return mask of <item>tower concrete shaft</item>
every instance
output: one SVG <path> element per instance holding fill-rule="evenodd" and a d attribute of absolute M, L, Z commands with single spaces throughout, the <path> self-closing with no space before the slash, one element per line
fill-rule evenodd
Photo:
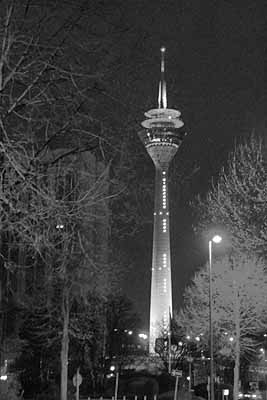
<path fill-rule="evenodd" d="M 172 289 L 171 266 L 170 235 L 170 218 L 168 188 L 168 171 L 171 160 L 175 155 L 186 133 L 180 129 L 184 125 L 180 117 L 181 113 L 177 110 L 167 108 L 167 95 L 165 77 L 165 62 L 164 58 L 165 52 L 165 48 L 161 48 L 161 77 L 159 87 L 158 108 L 150 110 L 144 114 L 148 118 L 141 123 L 143 128 L 139 135 L 155 165 L 155 183 L 154 216 L 153 251 L 152 260 L 151 288 L 150 311 L 149 352 L 153 354 L 155 351 L 156 339 L 166 339 L 170 333 L 170 317 L 172 314 Z"/>

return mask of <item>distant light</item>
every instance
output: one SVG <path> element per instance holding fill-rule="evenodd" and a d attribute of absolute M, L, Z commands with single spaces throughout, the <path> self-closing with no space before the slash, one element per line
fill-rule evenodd
<path fill-rule="evenodd" d="M 132 335 L 133 333 L 134 332 L 130 330 L 129 332 L 128 330 L 128 335 Z"/>
<path fill-rule="evenodd" d="M 183 344 L 182 340 L 181 342 L 180 340 L 178 343 L 179 346 L 182 346 Z"/>
<path fill-rule="evenodd" d="M 139 333 L 138 336 L 143 339 L 146 340 L 148 337 L 148 335 L 144 333 Z"/>
<path fill-rule="evenodd" d="M 228 332 L 224 332 L 224 335 L 228 335 Z"/>
<path fill-rule="evenodd" d="M 116 328 L 115 327 L 114 332 L 117 332 L 119 330 Z"/>
<path fill-rule="evenodd" d="M 217 244 L 221 242 L 222 241 L 222 237 L 218 235 L 215 235 L 212 239 L 213 242 Z"/>
<path fill-rule="evenodd" d="M 186 338 L 188 340 L 190 340 L 191 337 L 189 336 L 191 335 L 187 335 Z"/>
<path fill-rule="evenodd" d="M 229 342 L 230 340 L 231 342 L 235 340 L 234 339 L 232 336 L 229 338 Z"/>
<path fill-rule="evenodd" d="M 265 352 L 264 348 L 260 348 L 260 352 L 263 353 Z"/>
<path fill-rule="evenodd" d="M 195 339 L 196 341 L 200 341 L 200 337 L 198 335 Z"/>
<path fill-rule="evenodd" d="M 62 224 L 57 224 L 56 227 L 56 229 L 64 229 L 64 225 Z"/>
<path fill-rule="evenodd" d="M 0 378 L 0 380 L 5 381 L 6 381 L 8 377 L 6 376 L 8 375 L 1 375 Z"/>
<path fill-rule="evenodd" d="M 110 366 L 110 371 L 115 371 L 115 366 L 113 365 Z"/>
<path fill-rule="evenodd" d="M 115 374 L 111 373 L 107 375 L 107 378 L 110 379 L 111 378 L 115 376 L 113 375 Z"/>
<path fill-rule="evenodd" d="M 191 377 L 190 379 L 190 375 L 189 377 L 188 375 L 186 379 L 189 381 L 190 381 Z"/>
<path fill-rule="evenodd" d="M 127 333 L 128 331 L 129 330 L 125 329 L 124 332 Z"/>
<path fill-rule="evenodd" d="M 267 337 L 267 334 L 266 333 L 262 336 Z"/>

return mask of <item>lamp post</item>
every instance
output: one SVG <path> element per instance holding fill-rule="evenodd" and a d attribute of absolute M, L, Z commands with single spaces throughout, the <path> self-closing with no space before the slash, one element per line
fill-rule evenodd
<path fill-rule="evenodd" d="M 212 290 L 212 244 L 215 243 L 217 244 L 221 242 L 222 238 L 218 235 L 215 235 L 209 242 L 209 319 L 210 341 L 210 393 L 210 400 L 214 400 L 214 359 L 213 332 L 213 324 L 212 326 L 213 318 L 213 311 Z"/>

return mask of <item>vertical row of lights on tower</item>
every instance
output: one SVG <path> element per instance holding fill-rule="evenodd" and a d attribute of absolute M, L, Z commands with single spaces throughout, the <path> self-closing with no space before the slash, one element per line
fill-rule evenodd
<path fill-rule="evenodd" d="M 165 277 L 163 280 L 163 292 L 166 293 L 167 291 L 167 280 Z"/>
<path fill-rule="evenodd" d="M 167 177 L 163 176 L 162 181 L 162 201 L 163 209 L 166 209 L 166 178 Z"/>
<path fill-rule="evenodd" d="M 167 311 L 164 311 L 163 318 L 163 324 L 164 332 L 166 335 L 167 331 L 168 323 Z"/>
<path fill-rule="evenodd" d="M 167 266 L 167 254 L 165 253 L 164 252 L 162 257 L 163 259 L 163 268 L 166 268 Z"/>

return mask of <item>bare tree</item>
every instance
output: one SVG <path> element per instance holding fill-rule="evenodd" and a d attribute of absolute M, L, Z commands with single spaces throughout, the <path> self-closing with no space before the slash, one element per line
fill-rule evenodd
<path fill-rule="evenodd" d="M 235 150 L 231 155 L 228 161 L 226 168 L 222 170 L 219 178 L 217 182 L 209 192 L 205 199 L 196 201 L 195 208 L 199 221 L 199 229 L 203 230 L 210 229 L 210 225 L 220 226 L 224 228 L 231 237 L 231 243 L 237 249 L 248 252 L 255 251 L 260 255 L 266 255 L 266 232 L 267 222 L 266 218 L 267 194 L 266 147 L 263 140 L 252 135 L 249 141 L 237 146 Z"/>
<path fill-rule="evenodd" d="M 87 291 L 106 291 L 112 281 L 104 268 L 106 264 L 103 260 L 103 241 L 97 244 L 96 233 L 108 227 L 109 169 L 106 162 L 98 161 L 103 150 L 100 126 L 87 111 L 94 108 L 92 90 L 96 81 L 102 78 L 100 71 L 101 55 L 97 40 L 88 44 L 85 35 L 81 37 L 78 23 L 84 14 L 83 2 L 69 5 L 59 17 L 59 9 L 48 3 L 44 6 L 27 1 L 18 2 L 9 0 L 1 3 L 0 54 L 0 145 L 1 169 L 0 184 L 2 249 L 1 254 L 2 270 L 16 277 L 17 286 L 25 286 L 18 292 L 9 285 L 10 292 L 17 301 L 20 293 L 20 305 L 44 306 L 35 303 L 39 289 L 47 296 L 40 296 L 40 301 L 45 301 L 48 308 L 56 306 L 52 299 L 57 298 L 61 311 L 61 400 L 66 400 L 67 390 L 70 312 L 74 299 L 86 299 Z M 19 279 L 27 274 L 27 288 L 25 279 Z M 91 60 L 90 64 L 84 63 L 85 59 Z"/>
<path fill-rule="evenodd" d="M 238 400 L 238 386 L 239 378 L 240 356 L 246 354 L 252 354 L 255 350 L 257 346 L 256 335 L 260 332 L 267 326 L 266 314 L 265 310 L 267 305 L 267 296 L 266 292 L 267 278 L 265 264 L 260 259 L 238 255 L 232 255 L 231 258 L 226 257 L 213 263 L 212 275 L 213 297 L 214 310 L 212 318 L 217 352 L 234 359 L 235 364 L 234 371 L 234 399 Z M 204 341 L 209 342 L 209 273 L 207 268 L 202 268 L 194 277 L 190 286 L 186 289 L 184 297 L 184 307 L 180 312 L 176 320 L 180 326 L 184 326 L 187 332 L 197 336 L 201 334 Z"/>

